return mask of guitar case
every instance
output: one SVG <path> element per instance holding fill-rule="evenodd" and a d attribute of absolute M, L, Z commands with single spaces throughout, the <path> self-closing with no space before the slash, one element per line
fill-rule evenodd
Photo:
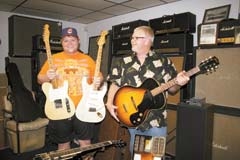
<path fill-rule="evenodd" d="M 39 117 L 42 117 L 43 113 L 43 112 L 38 104 L 34 100 L 32 92 L 30 91 L 25 87 L 22 79 L 20 73 L 16 64 L 8 61 L 8 63 L 6 60 L 6 67 L 5 69 L 8 80 L 8 83 L 10 87 L 10 90 L 7 97 L 8 99 L 11 103 L 13 108 L 12 107 L 13 115 L 14 119 L 19 122 L 26 122 L 33 121 Z"/>

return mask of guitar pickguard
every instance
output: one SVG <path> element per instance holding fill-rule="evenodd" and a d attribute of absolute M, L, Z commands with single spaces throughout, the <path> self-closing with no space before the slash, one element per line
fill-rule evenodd
<path fill-rule="evenodd" d="M 140 125 L 144 120 L 147 115 L 147 114 L 149 110 L 158 109 L 162 108 L 163 105 L 164 107 L 165 102 L 165 98 L 163 93 L 160 94 L 153 97 L 149 91 L 150 90 L 146 90 L 143 100 L 138 107 L 138 112 L 134 113 L 130 116 L 130 120 L 133 125 L 136 126 Z"/>

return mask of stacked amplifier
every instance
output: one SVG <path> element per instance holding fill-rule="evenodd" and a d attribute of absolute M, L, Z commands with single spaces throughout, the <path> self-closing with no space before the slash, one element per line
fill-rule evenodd
<path fill-rule="evenodd" d="M 236 19 L 231 18 L 227 19 L 224 19 L 220 21 L 212 23 L 207 23 L 199 24 L 198 27 L 198 45 L 201 47 L 208 47 L 228 45 L 239 45 L 240 43 L 240 23 L 239 19 Z"/>
<path fill-rule="evenodd" d="M 36 78 L 37 76 L 38 70 L 41 66 L 39 64 L 46 60 L 46 55 L 45 46 L 43 42 L 42 36 L 44 24 L 48 24 L 50 27 L 50 32 L 51 30 L 50 37 L 51 37 L 49 41 L 51 46 L 52 53 L 61 50 L 60 38 L 62 27 L 62 23 L 55 21 L 33 18 L 16 15 L 13 15 L 8 18 L 9 32 L 9 50 L 7 59 L 11 62 L 15 63 L 17 65 L 25 85 L 29 90 L 34 90 L 36 85 L 38 85 Z"/>
<path fill-rule="evenodd" d="M 123 23 L 118 25 L 112 26 L 113 36 L 113 41 L 112 46 L 113 44 L 113 50 L 112 52 L 114 56 L 117 56 L 131 53 L 131 42 L 130 38 L 132 34 L 134 29 L 139 26 L 146 25 L 148 26 L 148 21 L 141 20 L 138 20 L 130 22 L 126 23 Z"/>
<path fill-rule="evenodd" d="M 196 16 L 193 14 L 189 12 L 184 12 L 186 13 L 175 14 L 166 16 L 162 16 L 162 17 L 149 20 L 149 24 L 152 28 L 154 30 L 155 38 L 154 42 L 154 46 L 153 46 L 156 51 L 160 53 L 170 53 L 170 54 L 174 53 L 178 54 L 191 53 L 193 52 L 193 35 L 190 33 L 195 33 L 196 29 Z"/>

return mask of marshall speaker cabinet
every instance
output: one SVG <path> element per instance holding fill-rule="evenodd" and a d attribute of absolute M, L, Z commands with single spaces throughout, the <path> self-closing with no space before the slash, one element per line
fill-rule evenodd
<path fill-rule="evenodd" d="M 219 21 L 218 28 L 218 32 L 217 43 L 220 44 L 233 44 L 235 41 L 235 27 L 240 26 L 240 24 L 239 20 L 235 19 L 227 19 L 225 20 L 224 20 L 220 22 Z"/>
<path fill-rule="evenodd" d="M 159 53 L 178 53 L 182 54 L 187 53 L 192 53 L 193 51 L 193 35 L 188 33 L 178 33 L 180 34 L 175 34 L 159 35 L 155 37 L 154 42 L 154 49 Z"/>
<path fill-rule="evenodd" d="M 146 25 L 148 26 L 148 21 L 140 20 L 136 20 L 138 21 L 127 22 L 129 23 L 124 23 L 117 25 L 116 25 L 112 27 L 113 35 L 113 39 L 123 38 L 130 37 L 132 34 L 134 29 L 139 26 Z"/>
<path fill-rule="evenodd" d="M 165 16 L 158 18 L 149 20 L 149 25 L 153 28 L 155 35 L 169 33 L 181 32 L 188 33 L 195 33 L 196 29 L 196 15 L 193 14 L 189 12 L 187 12 L 183 13 L 177 14 Z"/>
<path fill-rule="evenodd" d="M 45 24 L 49 24 L 50 28 L 50 36 L 60 36 L 61 34 L 62 25 L 60 22 L 31 18 L 14 15 L 10 17 L 9 17 L 8 21 L 9 25 L 9 56 L 23 57 L 30 56 L 31 56 L 32 48 L 32 37 L 36 35 L 42 35 L 43 31 L 43 28 Z"/>
<path fill-rule="evenodd" d="M 176 143 L 176 160 L 211 160 L 212 150 L 212 143 L 213 123 L 213 117 L 214 105 L 205 103 L 199 103 L 193 104 L 195 103 L 189 104 L 185 103 L 181 103 L 178 107 L 177 114 L 177 129 L 176 134 L 177 132 Z"/>

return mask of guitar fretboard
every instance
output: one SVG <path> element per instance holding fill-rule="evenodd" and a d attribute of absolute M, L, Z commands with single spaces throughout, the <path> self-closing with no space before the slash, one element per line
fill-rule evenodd
<path fill-rule="evenodd" d="M 61 158 L 72 157 L 78 154 L 83 153 L 83 152 L 92 150 L 103 147 L 112 145 L 113 143 L 110 141 L 105 141 L 107 142 L 103 142 L 94 144 L 84 147 L 75 148 L 66 150 L 54 151 L 49 153 L 49 155 L 52 159 L 59 158 L 57 157 Z"/>
<path fill-rule="evenodd" d="M 154 96 L 159 95 L 157 94 L 161 93 L 166 90 L 177 84 L 176 82 L 176 78 L 175 78 L 171 80 L 166 83 L 161 85 L 161 86 L 158 87 L 153 89 L 152 91 L 151 89 L 151 94 Z M 189 75 L 189 77 L 199 72 L 201 70 L 197 67 L 193 68 L 187 72 L 186 73 L 188 77 Z"/>

